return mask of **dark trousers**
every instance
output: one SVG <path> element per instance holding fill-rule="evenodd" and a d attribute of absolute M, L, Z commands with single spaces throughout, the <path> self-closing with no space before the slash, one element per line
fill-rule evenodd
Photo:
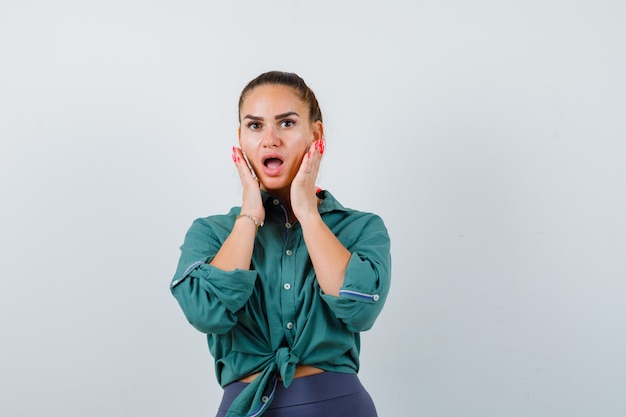
<path fill-rule="evenodd" d="M 288 388 L 279 383 L 273 400 L 269 408 L 263 413 L 263 417 L 376 417 L 377 413 L 372 399 L 360 382 L 356 374 L 350 374 L 330 372 L 325 372 L 320 374 L 294 379 Z M 235 398 L 247 385 L 246 383 L 236 382 L 225 387 L 224 393 L 217 417 L 226 417 L 227 410 Z"/>

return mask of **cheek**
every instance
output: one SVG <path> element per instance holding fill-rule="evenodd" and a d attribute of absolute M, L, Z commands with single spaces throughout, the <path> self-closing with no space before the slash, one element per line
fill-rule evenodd
<path fill-rule="evenodd" d="M 248 134 L 246 135 L 241 135 L 240 139 L 239 140 L 240 146 L 244 152 L 249 153 L 255 152 L 256 146 L 257 146 L 259 142 L 253 135 Z"/>
<path fill-rule="evenodd" d="M 297 154 L 301 156 L 300 157 L 299 159 L 302 160 L 308 151 L 310 147 L 307 141 L 303 141 L 298 145 L 297 150 Z"/>
<path fill-rule="evenodd" d="M 313 140 L 313 136 L 311 132 L 309 131 L 305 131 L 307 132 L 301 132 L 298 136 L 299 147 L 300 147 L 307 152 Z"/>

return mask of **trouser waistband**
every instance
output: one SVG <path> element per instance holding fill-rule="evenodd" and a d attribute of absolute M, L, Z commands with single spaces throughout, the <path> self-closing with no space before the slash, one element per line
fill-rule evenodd
<path fill-rule="evenodd" d="M 344 396 L 365 390 L 357 375 L 353 374 L 330 372 L 324 372 L 315 375 L 294 379 L 288 388 L 285 388 L 283 384 L 279 382 L 270 408 L 284 407 L 321 401 Z M 249 384 L 241 382 L 235 382 L 225 386 L 223 397 L 219 409 L 224 410 L 228 409 L 234 400 L 239 394 Z"/>

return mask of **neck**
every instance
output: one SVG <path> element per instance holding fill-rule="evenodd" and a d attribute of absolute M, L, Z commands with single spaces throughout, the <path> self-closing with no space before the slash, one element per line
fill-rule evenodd
<path fill-rule="evenodd" d="M 290 186 L 283 189 L 275 189 L 271 190 L 265 189 L 266 192 L 271 195 L 279 198 L 287 211 L 289 218 L 289 223 L 294 223 L 296 219 L 295 219 L 292 208 L 291 204 L 290 195 Z"/>

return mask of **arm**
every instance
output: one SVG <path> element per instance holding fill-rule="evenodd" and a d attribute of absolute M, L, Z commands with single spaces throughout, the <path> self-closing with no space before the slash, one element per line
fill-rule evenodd
<path fill-rule="evenodd" d="M 321 294 L 323 298 L 337 317 L 344 322 L 351 331 L 358 332 L 370 329 L 383 308 L 390 288 L 391 270 L 390 240 L 387 231 L 381 218 L 375 215 L 366 213 L 353 213 L 345 220 L 348 225 L 341 231 L 341 240 L 351 253 L 350 259 L 346 268 L 343 283 L 339 297 Z"/>
<path fill-rule="evenodd" d="M 254 246 L 254 241 L 257 227 L 252 220 L 244 216 L 237 219 L 234 224 L 232 231 L 210 263 L 210 265 L 225 271 L 232 271 L 238 269 L 245 270 L 249 270 Z"/>
<path fill-rule="evenodd" d="M 177 270 L 170 286 L 171 292 L 177 300 L 187 319 L 195 328 L 204 333 L 214 333 L 221 334 L 230 330 L 237 322 L 236 314 L 245 304 L 251 295 L 255 285 L 256 275 L 254 271 L 242 270 L 224 271 L 209 264 L 216 254 L 228 236 L 232 223 L 232 217 L 224 216 L 223 218 L 199 219 L 194 222 L 187 233 L 181 249 L 181 255 Z"/>
<path fill-rule="evenodd" d="M 315 214 L 300 222 L 303 231 L 303 235 L 316 275 L 319 284 L 324 293 L 332 296 L 339 297 L 341 287 L 343 286 L 345 273 L 351 256 L 351 254 L 343 245 L 323 221 L 317 210 Z"/>
<path fill-rule="evenodd" d="M 305 242 L 322 292 L 322 296 L 337 317 L 343 321 L 351 331 L 357 332 L 369 329 L 382 309 L 389 289 L 391 272 L 390 243 L 387 231 L 379 216 L 363 213 L 352 215 L 342 228 L 341 239 L 326 225 L 318 211 L 314 182 L 323 152 L 324 145 L 314 144 L 304 159 L 300 169 L 294 180 L 291 191 L 292 208 L 301 225 Z"/>
<path fill-rule="evenodd" d="M 233 152 L 232 157 L 241 179 L 243 187 L 243 201 L 240 213 L 250 215 L 252 219 L 245 216 L 238 218 L 235 222 L 232 232 L 223 244 L 218 252 L 210 263 L 217 268 L 227 271 L 231 271 L 237 269 L 249 269 L 253 251 L 256 232 L 258 227 L 254 222 L 263 222 L 265 213 L 262 201 L 258 182 L 254 179 L 242 153 L 240 148 L 233 147 Z"/>
<path fill-rule="evenodd" d="M 339 291 L 343 284 L 344 276 L 351 254 L 341 243 L 323 221 L 318 210 L 318 200 L 315 194 L 315 181 L 324 150 L 324 140 L 320 139 L 312 144 L 309 151 L 304 157 L 299 170 L 292 184 L 291 191 L 291 202 L 294 213 L 301 225 L 305 242 L 316 274 L 317 280 L 324 293 L 330 295 L 338 297 Z"/>
<path fill-rule="evenodd" d="M 171 291 L 179 303 L 189 322 L 200 331 L 207 333 L 226 333 L 237 323 L 236 313 L 244 306 L 252 293 L 256 277 L 256 271 L 249 271 L 257 226 L 250 218 L 244 216 L 237 219 L 234 224 L 224 219 L 211 223 L 206 220 L 197 220 L 188 231 L 183 245 L 178 268 L 171 285 Z M 264 212 L 258 183 L 253 178 L 240 149 L 233 147 L 232 158 L 239 172 L 244 189 L 241 213 L 245 213 L 263 222 Z"/>

